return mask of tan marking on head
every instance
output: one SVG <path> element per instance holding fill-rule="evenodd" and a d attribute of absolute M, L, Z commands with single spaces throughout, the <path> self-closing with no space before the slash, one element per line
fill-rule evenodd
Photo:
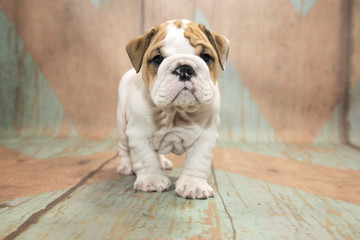
<path fill-rule="evenodd" d="M 214 48 L 219 58 L 219 62 L 222 69 L 225 70 L 225 66 L 227 59 L 229 51 L 229 40 L 228 40 L 223 36 L 217 33 L 211 33 L 204 25 L 200 24 L 199 26 L 206 35 L 208 39 Z"/>
<path fill-rule="evenodd" d="M 187 24 L 184 34 L 185 37 L 189 39 L 190 44 L 195 48 L 195 53 L 199 56 L 203 53 L 209 54 L 215 60 L 208 64 L 211 78 L 214 83 L 217 81 L 220 66 L 224 71 L 224 68 L 228 54 L 229 44 L 228 40 L 221 35 L 216 33 L 212 33 L 203 25 L 199 25 L 194 22 L 191 22 Z"/>
<path fill-rule="evenodd" d="M 199 56 L 206 51 L 206 53 L 210 55 L 215 60 L 208 64 L 211 79 L 214 83 L 215 84 L 217 80 L 219 71 L 219 61 L 215 50 L 213 46 L 212 46 L 204 32 L 200 29 L 199 25 L 194 22 L 189 22 L 191 23 L 188 23 L 184 33 L 184 36 L 189 39 L 190 44 L 195 48 L 195 54 Z"/>
<path fill-rule="evenodd" d="M 173 24 L 178 28 L 182 28 L 183 26 L 183 22 L 181 20 L 177 19 L 178 20 L 173 21 Z"/>
<path fill-rule="evenodd" d="M 158 26 L 157 27 L 157 32 L 154 36 L 150 43 L 148 48 L 144 55 L 142 65 L 143 66 L 142 71 L 142 75 L 145 85 L 149 87 L 153 85 L 157 76 L 157 72 L 158 68 L 150 62 L 149 61 L 158 54 L 153 52 L 156 51 L 163 46 L 163 41 L 166 36 L 167 32 L 167 27 L 169 23 L 164 23 Z"/>

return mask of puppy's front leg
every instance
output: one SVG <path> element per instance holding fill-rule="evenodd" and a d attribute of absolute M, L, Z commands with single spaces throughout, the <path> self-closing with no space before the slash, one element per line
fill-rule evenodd
<path fill-rule="evenodd" d="M 157 154 L 150 143 L 148 139 L 143 137 L 137 138 L 133 136 L 129 136 L 130 149 L 130 154 L 132 159 L 133 169 L 136 174 L 136 180 L 134 184 L 134 189 L 137 190 L 150 192 L 153 191 L 163 191 L 167 189 L 171 186 L 171 182 L 167 176 L 162 172 L 158 158 Z"/>
<path fill-rule="evenodd" d="M 193 146 L 189 148 L 187 152 L 187 156 L 183 171 L 179 179 L 175 183 L 176 187 L 175 192 L 180 196 L 184 198 L 193 198 L 202 199 L 212 197 L 214 196 L 214 191 L 212 187 L 208 184 L 207 180 L 210 175 L 211 171 L 211 163 L 213 155 L 213 150 L 215 146 L 216 142 L 216 133 L 209 130 L 204 132 L 194 144 Z"/>

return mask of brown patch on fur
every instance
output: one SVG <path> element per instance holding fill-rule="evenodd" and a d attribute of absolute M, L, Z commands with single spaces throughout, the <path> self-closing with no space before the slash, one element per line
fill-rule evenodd
<path fill-rule="evenodd" d="M 140 36 L 137 37 L 129 42 L 126 47 L 126 50 L 129 56 L 131 62 L 136 72 L 139 72 L 141 68 L 144 54 L 148 48 L 153 37 L 157 32 L 157 27 L 154 27 L 147 31 L 144 35 Z"/>
<path fill-rule="evenodd" d="M 227 60 L 229 52 L 229 41 L 221 35 L 213 32 L 212 35 L 218 51 L 218 53 L 220 60 L 221 66 L 224 71 L 225 68 L 225 64 Z"/>
<path fill-rule="evenodd" d="M 152 39 L 148 48 L 143 58 L 143 62 L 142 77 L 146 86 L 148 86 L 148 87 L 153 85 L 157 76 L 157 72 L 158 68 L 151 63 L 148 62 L 155 56 L 153 56 L 153 52 L 160 48 L 163 44 L 163 40 L 166 36 L 168 23 L 164 23 L 158 26 L 157 27 L 157 32 Z"/>
<path fill-rule="evenodd" d="M 173 24 L 178 28 L 182 28 L 183 26 L 183 22 L 180 20 L 178 19 L 174 21 Z"/>
<path fill-rule="evenodd" d="M 210 42 L 208 38 L 204 32 L 199 26 L 199 25 L 194 22 L 189 22 L 191 23 L 188 23 L 184 33 L 184 36 L 189 39 L 190 44 L 195 48 L 195 54 L 199 56 L 200 54 L 205 53 L 209 54 L 214 60 L 215 61 L 211 61 L 208 65 L 210 73 L 211 78 L 214 83 L 215 84 L 217 80 L 219 72 L 219 59 L 215 49 Z"/>

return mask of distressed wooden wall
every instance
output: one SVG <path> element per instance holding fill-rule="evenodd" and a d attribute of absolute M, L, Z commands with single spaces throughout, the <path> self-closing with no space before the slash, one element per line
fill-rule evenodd
<path fill-rule="evenodd" d="M 359 0 L 281 0 L 273 1 L 255 0 L 199 1 L 183 0 L 179 1 L 153 0 L 82 0 L 76 1 L 16 0 L 12 1 L 0 0 L 0 45 L 1 63 L 0 82 L 1 86 L 0 125 L 2 135 L 33 136 L 77 136 L 83 138 L 102 138 L 116 135 L 115 112 L 117 99 L 116 90 L 121 75 L 131 66 L 124 49 L 127 42 L 150 27 L 169 19 L 184 18 L 207 24 L 209 28 L 228 37 L 232 43 L 227 69 L 219 81 L 222 93 L 221 134 L 219 142 L 224 145 L 234 142 L 294 142 L 301 143 L 330 142 L 334 143 L 345 142 L 360 146 L 360 127 L 359 94 L 360 90 L 359 23 Z"/>

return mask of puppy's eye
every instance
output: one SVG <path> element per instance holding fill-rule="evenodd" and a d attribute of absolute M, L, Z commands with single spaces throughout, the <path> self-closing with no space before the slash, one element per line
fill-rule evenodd
<path fill-rule="evenodd" d="M 205 62 L 205 63 L 209 64 L 213 59 L 209 54 L 203 53 L 201 55 L 200 53 L 200 58 L 202 58 Z"/>
<path fill-rule="evenodd" d="M 156 55 L 151 61 L 155 66 L 159 66 L 161 64 L 164 59 L 161 55 Z"/>

